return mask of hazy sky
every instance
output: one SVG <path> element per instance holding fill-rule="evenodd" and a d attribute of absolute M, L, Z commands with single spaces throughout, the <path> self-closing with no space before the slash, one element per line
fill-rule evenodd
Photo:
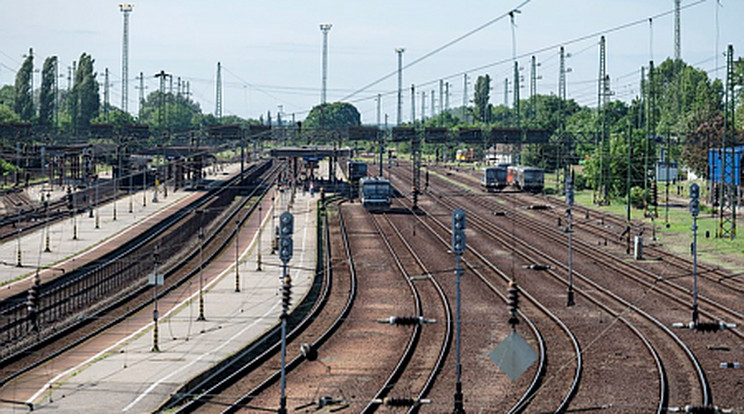
<path fill-rule="evenodd" d="M 392 76 L 360 92 L 362 88 L 397 71 L 396 47 L 404 47 L 404 66 L 484 25 L 482 29 L 404 70 L 403 121 L 411 118 L 410 86 L 416 84 L 416 118 L 421 116 L 421 91 L 426 92 L 426 115 L 430 115 L 430 95 L 434 89 L 439 100 L 439 79 L 450 83 L 450 107 L 462 105 L 464 72 L 469 76 L 468 94 L 471 99 L 476 76 L 488 73 L 493 78 L 491 100 L 495 105 L 504 103 L 504 78 L 512 76 L 512 29 L 508 16 L 499 18 L 521 4 L 515 27 L 518 60 L 523 68 L 521 98 L 529 96 L 530 56 L 534 54 L 539 65 L 537 88 L 539 94 L 557 93 L 559 59 L 558 48 L 563 43 L 570 54 L 567 95 L 584 105 L 596 105 L 599 34 L 605 33 L 607 41 L 607 70 L 616 99 L 630 99 L 638 93 L 641 67 L 653 57 L 657 63 L 674 54 L 674 0 L 377 0 L 373 1 L 309 0 L 252 1 L 248 0 L 139 0 L 130 16 L 129 75 L 129 112 L 137 113 L 139 89 L 135 77 L 144 72 L 146 94 L 159 88 L 154 74 L 163 70 L 190 83 L 191 91 L 205 112 L 215 112 L 215 85 L 217 61 L 223 64 L 223 113 L 255 118 L 270 110 L 273 117 L 281 107 L 287 120 L 293 112 L 300 121 L 311 107 L 320 102 L 322 37 L 320 23 L 334 24 L 329 34 L 328 102 L 346 99 L 357 106 L 365 123 L 376 122 L 376 95 L 382 94 L 382 113 L 395 123 L 397 76 Z M 30 46 L 34 49 L 35 67 L 40 69 L 45 57 L 56 54 L 60 59 L 61 87 L 67 88 L 67 67 L 84 52 L 93 56 L 100 83 L 105 67 L 110 70 L 111 104 L 121 106 L 122 40 L 122 15 L 116 2 L 101 0 L 77 0 L 70 2 L 43 0 L 0 0 L 0 84 L 14 83 L 15 74 Z M 733 43 L 737 56 L 744 54 L 743 32 L 739 27 L 744 18 L 744 0 L 682 0 L 682 58 L 715 76 L 717 49 L 719 68 L 726 66 L 723 54 L 727 45 Z M 719 45 L 716 49 L 716 3 L 719 7 Z M 41 78 L 37 73 L 34 83 L 38 86 Z"/>

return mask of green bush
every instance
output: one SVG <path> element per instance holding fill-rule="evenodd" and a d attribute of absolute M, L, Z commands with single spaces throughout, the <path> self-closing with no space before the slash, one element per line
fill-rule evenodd
<path fill-rule="evenodd" d="M 639 209 L 644 207 L 644 189 L 637 186 L 631 187 L 631 202 L 632 206 Z"/>

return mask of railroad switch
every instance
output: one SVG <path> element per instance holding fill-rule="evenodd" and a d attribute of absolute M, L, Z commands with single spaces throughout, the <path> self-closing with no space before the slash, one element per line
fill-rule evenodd
<path fill-rule="evenodd" d="M 726 323 L 722 321 L 718 322 L 701 322 L 695 323 L 694 321 L 687 324 L 681 323 L 674 323 L 671 325 L 675 328 L 685 328 L 702 332 L 714 332 L 723 330 L 728 329 L 735 329 L 738 325 L 731 323 Z"/>
<path fill-rule="evenodd" d="M 537 204 L 535 205 L 531 205 L 524 207 L 525 209 L 530 210 L 552 210 L 553 208 L 553 206 L 547 205 Z"/>
<path fill-rule="evenodd" d="M 493 216 L 497 216 L 501 217 L 506 216 L 506 212 L 504 211 L 495 211 L 491 213 Z"/>
<path fill-rule="evenodd" d="M 731 413 L 735 412 L 731 409 L 724 409 L 714 406 L 686 406 L 684 407 L 668 407 L 668 412 L 688 413 L 695 414 L 715 414 Z"/>
<path fill-rule="evenodd" d="M 388 406 L 399 407 L 403 407 L 418 406 L 424 404 L 430 404 L 432 400 L 426 399 L 402 398 L 392 398 L 388 398 L 380 399 L 373 399 L 372 403 L 380 404 Z"/>
<path fill-rule="evenodd" d="M 335 399 L 330 396 L 324 396 L 319 398 L 315 401 L 296 407 L 295 410 L 300 410 L 314 406 L 318 410 L 333 406 L 339 406 L 334 408 L 330 408 L 328 412 L 333 412 L 340 411 L 349 407 L 349 405 L 342 399 Z"/>
<path fill-rule="evenodd" d="M 419 317 L 413 316 L 402 316 L 397 317 L 392 315 L 391 317 L 376 320 L 380 323 L 388 323 L 392 325 L 422 325 L 432 323 L 436 323 L 436 320 L 432 319 L 426 319 L 420 315 Z"/>
<path fill-rule="evenodd" d="M 533 264 L 529 265 L 525 265 L 521 268 L 527 269 L 540 271 L 544 271 L 552 269 L 552 266 L 545 264 Z"/>

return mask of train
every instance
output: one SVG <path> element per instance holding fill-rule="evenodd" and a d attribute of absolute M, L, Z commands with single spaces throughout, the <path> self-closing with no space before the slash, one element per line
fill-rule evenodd
<path fill-rule="evenodd" d="M 534 193 L 541 192 L 544 187 L 544 170 L 540 168 L 527 166 L 507 166 L 507 183 L 523 191 L 528 191 Z"/>
<path fill-rule="evenodd" d="M 507 165 L 497 165 L 499 166 L 488 167 L 484 168 L 481 180 L 481 185 L 485 191 L 500 191 L 507 186 Z"/>
<path fill-rule="evenodd" d="M 363 207 L 369 211 L 379 211 L 383 212 L 389 210 L 392 203 L 392 187 L 390 181 L 386 179 L 378 177 L 364 177 L 360 179 L 359 194 Z"/>
<path fill-rule="evenodd" d="M 359 161 L 355 161 L 349 160 L 344 165 L 345 169 L 344 171 L 349 182 L 354 182 L 358 181 L 362 178 L 367 176 L 368 167 L 367 163 Z"/>

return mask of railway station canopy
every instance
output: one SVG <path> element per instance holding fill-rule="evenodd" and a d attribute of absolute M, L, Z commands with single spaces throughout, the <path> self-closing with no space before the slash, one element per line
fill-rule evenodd
<path fill-rule="evenodd" d="M 321 159 L 328 157 L 352 157 L 352 149 L 348 147 L 318 146 L 286 146 L 271 149 L 270 154 L 273 157 L 298 157 Z"/>

